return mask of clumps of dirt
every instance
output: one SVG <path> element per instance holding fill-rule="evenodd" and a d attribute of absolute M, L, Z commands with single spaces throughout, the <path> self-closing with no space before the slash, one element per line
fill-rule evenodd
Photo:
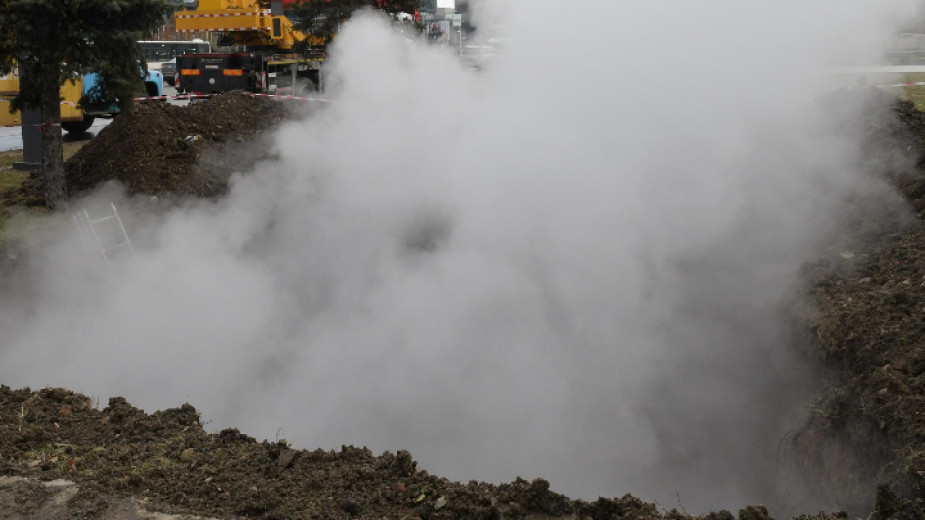
<path fill-rule="evenodd" d="M 824 376 L 832 380 L 828 389 L 819 397 L 805 426 L 793 435 L 791 444 L 794 454 L 792 458 L 807 481 L 808 493 L 824 496 L 856 512 L 874 507 L 880 518 L 895 517 L 885 509 L 901 510 L 903 518 L 925 517 L 925 317 L 925 115 L 908 102 L 889 99 L 893 120 L 874 120 L 866 130 L 866 146 L 881 158 L 872 173 L 884 177 L 897 188 L 918 218 L 899 220 L 882 218 L 895 207 L 855 215 L 851 226 L 856 236 L 864 235 L 864 229 L 876 229 L 850 250 L 843 250 L 806 267 L 810 307 L 800 312 L 814 350 L 828 371 Z"/>
<path fill-rule="evenodd" d="M 517 479 L 509 484 L 495 485 L 473 481 L 463 484 L 431 475 L 419 467 L 406 450 L 374 456 L 368 449 L 345 446 L 338 451 L 295 450 L 284 441 L 258 441 L 232 428 L 215 434 L 205 433 L 197 411 L 189 405 L 148 414 L 115 397 L 102 410 L 86 396 L 55 388 L 34 391 L 0 386 L 0 474 L 46 481 L 61 479 L 75 482 L 80 490 L 69 502 L 68 518 L 90 518 L 131 496 L 150 509 L 164 513 L 204 515 L 217 518 L 306 519 L 388 518 L 431 519 L 570 518 L 655 520 L 692 518 L 674 511 L 659 512 L 656 507 L 631 496 L 587 502 L 569 499 L 550 490 L 548 481 Z M 766 509 L 750 508 L 740 511 L 739 520 L 769 520 Z M 734 520 L 730 512 L 710 513 L 715 520 Z M 6 507 L 0 494 L 0 511 Z"/>
<path fill-rule="evenodd" d="M 895 120 L 871 124 L 868 130 L 868 138 L 864 152 L 866 156 L 888 156 L 884 176 L 892 182 L 913 208 L 918 218 L 925 218 L 925 116 L 909 101 L 892 102 L 892 110 Z"/>
<path fill-rule="evenodd" d="M 104 181 L 117 180 L 123 184 L 129 194 L 188 196 L 211 198 L 225 194 L 231 173 L 247 171 L 258 161 L 269 158 L 270 148 L 266 133 L 294 114 L 292 102 L 253 96 L 241 91 L 234 91 L 193 103 L 188 106 L 179 106 L 160 101 L 136 102 L 128 113 L 119 115 L 94 138 L 65 163 L 68 192 L 72 195 L 95 187 Z"/>

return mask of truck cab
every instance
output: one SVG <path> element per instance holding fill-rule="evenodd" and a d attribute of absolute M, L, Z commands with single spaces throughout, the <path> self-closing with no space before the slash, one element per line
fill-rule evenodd
<path fill-rule="evenodd" d="M 84 75 L 83 80 L 83 88 L 82 92 L 84 101 L 83 107 L 85 115 L 89 115 L 91 119 L 95 117 L 106 117 L 110 118 L 119 113 L 119 107 L 113 104 L 108 105 L 100 100 L 94 100 L 94 90 L 100 80 L 99 73 L 91 72 Z M 137 97 L 163 97 L 163 76 L 160 70 L 148 70 L 144 77 L 144 92 L 135 93 Z"/>

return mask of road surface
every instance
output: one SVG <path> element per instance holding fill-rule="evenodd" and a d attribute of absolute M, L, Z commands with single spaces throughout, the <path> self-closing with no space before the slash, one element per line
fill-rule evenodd
<path fill-rule="evenodd" d="M 22 127 L 0 127 L 0 151 L 16 150 L 22 148 Z M 85 133 L 75 137 L 69 137 L 65 132 L 65 140 L 74 139 L 86 139 L 91 138 L 97 134 L 100 130 L 111 122 L 111 119 L 97 118 L 89 130 Z"/>

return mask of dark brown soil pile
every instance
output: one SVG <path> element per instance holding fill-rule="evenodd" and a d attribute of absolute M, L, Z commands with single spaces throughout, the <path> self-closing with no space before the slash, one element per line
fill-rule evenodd
<path fill-rule="evenodd" d="M 124 184 L 130 194 L 167 195 L 190 195 L 200 197 L 215 197 L 225 193 L 230 174 L 248 170 L 257 161 L 268 157 L 268 147 L 263 135 L 265 131 L 275 128 L 290 115 L 294 102 L 255 97 L 242 92 L 232 92 L 183 106 L 148 101 L 135 103 L 130 113 L 118 116 L 65 164 L 68 191 L 73 193 L 91 189 L 103 181 L 117 180 Z"/>
<path fill-rule="evenodd" d="M 819 398 L 805 427 L 792 437 L 793 459 L 807 477 L 807 493 L 826 496 L 854 510 L 872 505 L 873 498 L 891 502 L 892 517 L 923 518 L 925 495 L 925 220 L 925 116 L 910 104 L 885 97 L 883 103 L 890 103 L 895 120 L 874 120 L 866 130 L 865 156 L 876 166 L 871 173 L 884 176 L 899 189 L 919 219 L 898 221 L 887 215 L 896 208 L 877 208 L 857 214 L 852 224 L 856 247 L 805 267 L 809 282 L 810 306 L 800 314 L 818 357 L 829 370 L 830 388 Z"/>
<path fill-rule="evenodd" d="M 631 496 L 593 502 L 573 501 L 551 491 L 546 480 L 521 480 L 498 486 L 475 482 L 463 484 L 428 474 L 404 451 L 374 456 L 369 450 L 345 446 L 339 451 L 293 450 L 285 441 L 260 443 L 232 428 L 213 435 L 204 432 L 195 408 L 188 405 L 148 415 L 117 397 L 100 411 L 87 397 L 59 389 L 15 390 L 0 385 L 0 475 L 13 475 L 43 480 L 67 479 L 77 483 L 81 491 L 71 499 L 67 518 L 95 518 L 129 495 L 143 501 L 150 510 L 228 518 L 294 519 L 385 518 L 459 519 L 540 518 L 629 518 L 640 520 L 682 517 L 674 512 L 665 514 Z M 34 515 L 41 502 L 41 496 L 25 497 L 23 489 L 25 501 L 16 505 L 24 515 Z M 750 508 L 740 513 L 741 520 L 763 520 L 769 518 L 763 508 Z M 0 518 L 6 510 L 0 493 Z M 732 515 L 723 511 L 721 518 L 732 520 Z"/>

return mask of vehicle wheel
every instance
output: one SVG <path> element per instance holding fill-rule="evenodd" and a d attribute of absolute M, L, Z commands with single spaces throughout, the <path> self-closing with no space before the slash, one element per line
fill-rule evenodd
<path fill-rule="evenodd" d="M 159 97 L 158 87 L 157 83 L 153 82 L 145 82 L 146 93 L 148 97 Z"/>
<path fill-rule="evenodd" d="M 316 93 L 317 90 L 313 82 L 307 80 L 307 82 L 300 84 L 296 90 L 295 95 L 299 97 L 308 97 Z"/>
<path fill-rule="evenodd" d="M 62 122 L 61 125 L 63 130 L 69 133 L 82 133 L 87 131 L 92 125 L 95 119 L 93 116 L 85 116 L 82 121 L 74 121 Z"/>

